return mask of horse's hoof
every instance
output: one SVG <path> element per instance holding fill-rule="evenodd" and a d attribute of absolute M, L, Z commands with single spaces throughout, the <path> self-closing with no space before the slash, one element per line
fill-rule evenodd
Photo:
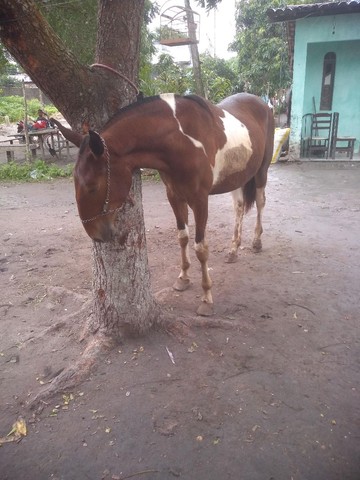
<path fill-rule="evenodd" d="M 202 302 L 198 308 L 197 311 L 197 315 L 204 316 L 212 316 L 214 312 L 213 304 L 212 303 Z"/>
<path fill-rule="evenodd" d="M 257 239 L 253 241 L 252 248 L 255 253 L 257 253 L 261 251 L 262 249 L 262 243 L 260 239 Z"/>
<path fill-rule="evenodd" d="M 183 279 L 179 277 L 176 280 L 176 281 L 173 286 L 173 289 L 177 291 L 184 291 L 189 287 L 190 283 L 190 279 Z"/>
<path fill-rule="evenodd" d="M 233 263 L 237 262 L 238 258 L 237 253 L 235 252 L 230 252 L 226 255 L 225 259 L 225 263 Z"/>

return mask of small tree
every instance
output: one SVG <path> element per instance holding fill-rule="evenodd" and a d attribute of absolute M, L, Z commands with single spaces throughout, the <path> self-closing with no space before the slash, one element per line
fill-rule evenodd
<path fill-rule="evenodd" d="M 242 82 L 250 92 L 259 95 L 268 93 L 272 96 L 279 89 L 288 87 L 291 79 L 289 70 L 286 33 L 282 24 L 271 24 L 266 14 L 267 8 L 280 6 L 284 4 L 279 0 L 267 1 L 269 0 L 240 0 L 237 5 L 236 22 L 236 38 L 230 48 L 237 53 L 238 67 Z"/>
<path fill-rule="evenodd" d="M 104 70 L 92 68 L 82 63 L 66 47 L 47 22 L 33 0 L 1 0 L 0 5 L 0 36 L 4 45 L 39 87 L 63 114 L 73 129 L 80 131 L 83 122 L 90 124 L 92 128 L 99 129 L 120 107 L 129 103 L 135 99 L 135 91 L 129 82 L 118 76 Z M 93 244 L 94 264 L 93 315 L 88 324 L 87 332 L 90 336 L 88 346 L 80 361 L 61 374 L 51 385 L 52 390 L 61 389 L 82 378 L 101 350 L 121 338 L 129 331 L 144 331 L 152 326 L 159 312 L 151 294 L 141 199 L 140 176 L 135 174 L 131 200 L 125 205 L 124 212 L 118 216 L 118 234 L 114 241 L 106 244 Z M 100 0 L 98 7 L 98 20 L 95 61 L 119 70 L 132 82 L 136 82 L 138 73 L 141 31 L 144 0 L 124 0 L 120 2 Z M 128 240 L 124 243 L 124 234 Z"/>
<path fill-rule="evenodd" d="M 146 86 L 144 82 L 141 86 L 148 87 L 143 91 L 148 94 L 157 94 L 165 92 L 174 92 L 180 94 L 184 94 L 190 91 L 191 87 L 191 73 L 190 68 L 185 66 L 183 67 L 176 63 L 170 54 L 161 54 L 157 63 L 152 66 L 149 71 L 150 77 Z"/>
<path fill-rule="evenodd" d="M 125 0 L 119 1 L 99 0 L 97 16 L 97 35 L 94 61 L 111 67 L 121 72 L 125 78 L 108 71 L 89 67 L 81 62 L 64 44 L 45 19 L 34 0 L 0 0 L 0 37 L 5 47 L 63 114 L 74 130 L 80 131 L 84 121 L 93 128 L 99 129 L 117 110 L 135 99 L 135 92 L 132 85 L 138 78 L 140 47 L 140 39 L 144 7 L 144 0 Z M 49 386 L 48 393 L 66 388 L 77 382 L 87 374 L 98 353 L 115 341 L 123 338 L 128 331 L 145 331 L 151 327 L 158 315 L 158 309 L 151 293 L 141 198 L 140 175 L 135 174 L 129 199 L 117 217 L 117 232 L 113 241 L 105 244 L 93 244 L 94 260 L 93 307 L 94 313 L 88 325 L 89 343 L 79 362 L 66 370 Z"/>
<path fill-rule="evenodd" d="M 222 59 L 206 54 L 201 54 L 200 58 L 202 66 L 202 72 L 205 88 L 207 98 L 213 102 L 217 103 L 229 95 L 242 91 L 241 86 L 239 83 L 239 75 L 237 71 L 237 65 L 233 59 L 227 60 Z"/>

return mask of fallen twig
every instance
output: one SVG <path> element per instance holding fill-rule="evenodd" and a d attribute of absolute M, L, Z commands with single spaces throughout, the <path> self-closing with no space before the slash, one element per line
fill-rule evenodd
<path fill-rule="evenodd" d="M 317 315 L 309 308 L 305 306 L 299 304 L 293 303 L 285 303 L 289 306 L 296 306 L 300 308 L 302 308 L 308 311 L 314 315 L 315 316 Z"/>
<path fill-rule="evenodd" d="M 149 473 L 159 473 L 159 471 L 157 470 L 151 469 L 149 470 L 145 470 L 141 471 L 128 475 L 124 477 L 120 477 L 120 480 L 126 480 L 133 477 Z"/>

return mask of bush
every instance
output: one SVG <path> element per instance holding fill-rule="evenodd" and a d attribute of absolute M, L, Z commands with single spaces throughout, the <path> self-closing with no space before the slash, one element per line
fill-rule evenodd
<path fill-rule="evenodd" d="M 60 167 L 55 164 L 49 164 L 41 160 L 37 160 L 33 163 L 28 162 L 21 164 L 11 162 L 0 166 L 0 180 L 35 181 L 48 180 L 61 177 L 68 177 L 72 175 L 73 165 L 69 164 L 64 167 Z"/>
<path fill-rule="evenodd" d="M 11 122 L 17 122 L 24 119 L 24 102 L 21 96 L 6 96 L 4 97 L 0 97 L 0 122 L 4 122 L 4 117 L 8 116 Z M 46 113 L 50 116 L 55 114 L 58 110 L 52 105 L 47 105 L 43 107 L 38 99 L 32 99 L 27 101 L 28 111 L 28 116 L 34 120 L 37 118 L 39 109 L 44 109 Z"/>

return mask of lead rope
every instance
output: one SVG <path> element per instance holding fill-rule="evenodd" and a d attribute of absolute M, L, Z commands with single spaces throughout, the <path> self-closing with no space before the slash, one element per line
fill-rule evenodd
<path fill-rule="evenodd" d="M 110 161 L 110 155 L 105 141 L 102 136 L 98 134 L 103 144 L 106 158 L 107 166 L 107 191 L 105 200 L 102 212 L 90 218 L 86 219 L 81 219 L 82 223 L 85 224 L 95 220 L 101 217 L 115 212 L 123 207 L 118 207 L 114 209 L 109 210 L 110 196 L 110 184 L 111 180 Z M 89 66 L 92 68 L 95 67 L 103 68 L 119 76 L 128 82 L 132 86 L 135 91 L 138 98 L 142 95 L 134 83 L 127 77 L 113 68 L 103 64 L 96 63 Z"/>

